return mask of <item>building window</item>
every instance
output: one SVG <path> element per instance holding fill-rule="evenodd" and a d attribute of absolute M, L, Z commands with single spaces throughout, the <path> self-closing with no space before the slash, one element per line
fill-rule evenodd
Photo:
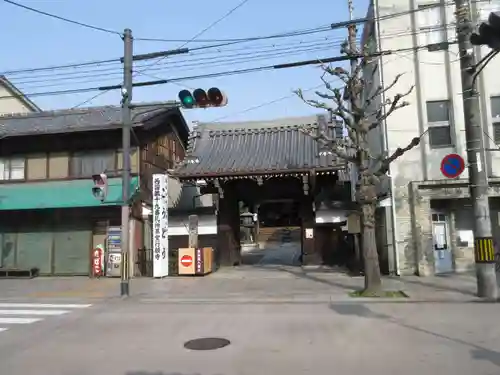
<path fill-rule="evenodd" d="M 0 160 L 0 180 L 25 180 L 25 158 L 4 158 Z"/>
<path fill-rule="evenodd" d="M 446 41 L 446 32 L 445 23 L 442 16 L 440 5 L 434 3 L 432 4 L 421 5 L 418 7 L 417 18 L 420 39 L 420 43 L 424 45 L 442 43 Z"/>
<path fill-rule="evenodd" d="M 493 131 L 493 135 L 494 141 L 496 144 L 500 144 L 500 96 L 493 96 L 490 98 L 491 114 Z"/>
<path fill-rule="evenodd" d="M 450 121 L 450 103 L 447 99 L 446 101 L 431 101 L 427 102 L 427 118 L 429 138 L 429 143 L 431 148 L 446 147 L 452 145 Z"/>
<path fill-rule="evenodd" d="M 71 158 L 70 165 L 70 177 L 89 177 L 93 175 L 105 172 L 115 172 L 115 155 L 114 151 L 102 151 L 94 152 L 87 151 L 85 152 L 74 153 Z"/>

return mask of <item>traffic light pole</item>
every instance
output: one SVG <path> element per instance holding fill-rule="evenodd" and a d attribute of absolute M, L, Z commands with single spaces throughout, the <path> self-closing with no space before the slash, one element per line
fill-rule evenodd
<path fill-rule="evenodd" d="M 457 19 L 457 32 L 463 94 L 464 117 L 469 178 L 469 189 L 475 218 L 474 229 L 474 251 L 476 271 L 478 296 L 493 300 L 498 299 L 498 292 L 495 269 L 493 241 L 488 195 L 488 180 L 485 160 L 483 132 L 479 118 L 479 100 L 473 74 L 476 63 L 473 47 L 470 40 L 473 29 L 468 0 L 455 0 Z"/>
<path fill-rule="evenodd" d="M 130 137 L 132 123 L 131 108 L 133 81 L 132 72 L 133 74 L 133 44 L 132 31 L 129 29 L 125 29 L 123 34 L 124 48 L 123 69 L 122 104 L 122 120 L 123 124 L 122 133 L 122 155 L 123 159 L 122 166 L 122 183 L 121 236 L 121 248 L 122 252 L 121 265 L 121 274 L 120 293 L 122 297 L 129 296 L 129 267 L 130 209 L 129 205 L 130 193 L 131 169 L 131 163 L 130 156 L 131 152 Z"/>

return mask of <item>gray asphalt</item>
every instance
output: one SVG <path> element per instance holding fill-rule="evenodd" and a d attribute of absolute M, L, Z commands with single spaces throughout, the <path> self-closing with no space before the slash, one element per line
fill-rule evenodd
<path fill-rule="evenodd" d="M 348 291 L 362 284 L 362 279 L 315 270 L 306 272 L 293 267 L 276 265 L 267 267 L 248 266 L 219 272 L 206 278 L 182 278 L 158 280 L 133 280 L 130 298 L 124 300 L 111 296 L 79 296 L 58 297 L 55 302 L 92 303 L 91 307 L 73 310 L 61 316 L 51 316 L 30 325 L 16 325 L 0 333 L 0 374 L 23 375 L 32 373 L 52 375 L 108 375 L 171 374 L 183 375 L 310 374 L 379 374 L 402 373 L 409 375 L 426 373 L 448 375 L 498 375 L 500 371 L 500 344 L 499 305 L 481 302 L 473 296 L 474 280 L 470 275 L 441 278 L 385 280 L 387 287 L 404 288 L 411 298 L 402 300 L 354 300 L 346 295 Z M 185 341 L 204 337 L 221 337 L 232 341 L 228 347 L 211 351 L 192 351 L 184 348 Z M 48 302 L 51 298 L 47 293 L 26 299 L 30 303 Z M 45 288 L 63 289 L 58 279 L 46 279 Z M 12 283 L 9 289 L 12 294 L 15 289 Z"/>

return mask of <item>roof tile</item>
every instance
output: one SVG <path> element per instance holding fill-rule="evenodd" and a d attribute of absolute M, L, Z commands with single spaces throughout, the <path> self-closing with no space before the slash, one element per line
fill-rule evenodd
<path fill-rule="evenodd" d="M 0 115 L 0 135 L 5 136 L 15 136 L 45 134 L 52 134 L 96 130 L 105 130 L 120 127 L 122 122 L 121 107 L 117 106 L 105 106 L 103 107 L 93 107 L 81 109 L 68 109 L 52 111 L 44 111 L 36 113 Z M 132 110 L 133 126 L 141 126 L 148 119 L 160 114 L 165 113 L 176 107 L 172 106 L 169 107 L 164 104 L 150 107 L 135 108 Z"/>
<path fill-rule="evenodd" d="M 304 118 L 283 119 L 270 122 L 222 123 L 210 123 L 200 124 L 192 132 L 187 157 L 175 171 L 178 176 L 193 176 L 228 175 L 248 172 L 256 174 L 270 172 L 293 170 L 301 171 L 316 168 L 335 169 L 342 168 L 347 164 L 333 155 L 320 155 L 320 146 L 318 142 L 302 131 L 306 129 L 317 129 L 316 116 Z M 330 124 L 327 130 L 332 137 L 334 134 L 334 126 Z M 198 159 L 198 164 L 192 161 Z"/>

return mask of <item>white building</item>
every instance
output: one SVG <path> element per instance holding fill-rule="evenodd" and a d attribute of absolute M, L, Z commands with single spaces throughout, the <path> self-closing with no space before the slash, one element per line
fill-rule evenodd
<path fill-rule="evenodd" d="M 406 99 L 411 105 L 392 114 L 382 127 L 372 134 L 371 142 L 372 154 L 376 155 L 385 149 L 391 154 L 398 146 L 405 147 L 412 138 L 421 136 L 421 144 L 391 165 L 392 183 L 384 187 L 390 198 L 391 184 L 394 192 L 393 197 L 386 200 L 387 207 L 379 209 L 378 223 L 382 235 L 378 245 L 386 246 L 392 271 L 404 274 L 416 273 L 420 275 L 464 271 L 473 267 L 472 231 L 473 215 L 468 199 L 467 170 L 457 179 L 446 179 L 440 171 L 441 160 L 446 154 L 457 153 L 466 159 L 466 154 L 461 79 L 455 28 L 454 1 L 402 0 L 372 0 L 369 8 L 361 39 L 365 50 L 372 52 L 389 51 L 394 53 L 372 59 L 373 63 L 364 68 L 363 77 L 370 82 L 364 95 L 369 95 L 381 84 L 388 87 L 398 74 L 404 74 L 395 86 L 385 96 L 380 96 L 374 106 L 398 93 L 404 93 L 414 84 L 414 89 Z M 500 141 L 500 57 L 491 61 L 478 80 L 481 112 L 480 119 L 484 132 L 485 148 L 496 148 Z M 500 239 L 499 215 L 500 197 L 500 152 L 487 151 L 486 156 L 486 167 L 489 175 L 492 228 L 496 239 Z M 500 0 L 484 1 L 473 1 L 471 5 L 475 24 L 486 19 L 491 11 L 500 9 Z M 487 48 L 477 48 L 476 55 L 477 61 L 488 52 Z M 425 45 L 443 43 L 438 51 L 429 51 Z M 379 65 L 374 78 L 370 79 L 374 63 Z"/>

